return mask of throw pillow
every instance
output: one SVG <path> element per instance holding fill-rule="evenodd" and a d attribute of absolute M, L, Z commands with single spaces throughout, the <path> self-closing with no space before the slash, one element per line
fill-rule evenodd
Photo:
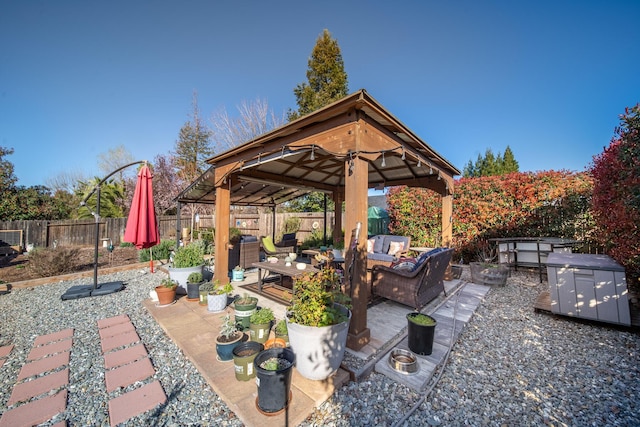
<path fill-rule="evenodd" d="M 388 254 L 390 255 L 394 255 L 398 252 L 403 250 L 404 248 L 404 243 L 402 242 L 391 242 L 389 247 Z"/>
<path fill-rule="evenodd" d="M 373 238 L 367 240 L 367 252 L 369 253 L 373 253 L 374 251 L 374 249 L 375 239 Z"/>
<path fill-rule="evenodd" d="M 416 259 L 415 258 L 407 257 L 403 257 L 396 261 L 392 262 L 390 266 L 392 268 L 395 270 L 404 271 L 412 271 L 415 267 L 416 263 Z"/>

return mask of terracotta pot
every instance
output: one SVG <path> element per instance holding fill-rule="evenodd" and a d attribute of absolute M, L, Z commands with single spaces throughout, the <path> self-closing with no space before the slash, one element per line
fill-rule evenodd
<path fill-rule="evenodd" d="M 285 340 L 281 338 L 275 337 L 277 338 L 272 338 L 267 340 L 264 344 L 264 348 L 266 349 L 273 348 L 283 348 L 287 347 L 287 344 Z"/>
<path fill-rule="evenodd" d="M 155 288 L 158 298 L 158 305 L 166 305 L 171 303 L 174 301 L 176 293 L 176 288 L 169 288 L 162 286 L 158 286 Z"/>

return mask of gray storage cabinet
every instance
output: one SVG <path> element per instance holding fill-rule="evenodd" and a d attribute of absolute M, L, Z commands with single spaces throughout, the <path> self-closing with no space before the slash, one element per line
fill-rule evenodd
<path fill-rule="evenodd" d="M 549 253 L 547 260 L 547 269 L 552 313 L 630 326 L 631 323 L 627 287 L 624 268 L 609 257 L 605 255 L 562 253 Z"/>

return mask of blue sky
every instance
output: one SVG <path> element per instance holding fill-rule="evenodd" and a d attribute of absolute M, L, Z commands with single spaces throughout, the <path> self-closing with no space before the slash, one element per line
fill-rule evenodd
<path fill-rule="evenodd" d="M 640 49 L 638 45 L 639 0 L 565 1 L 331 1 L 116 1 L 5 1 L 0 2 L 0 145 L 16 151 L 6 158 L 14 164 L 19 186 L 39 185 L 63 172 L 78 171 L 88 176 L 99 175 L 97 156 L 122 144 L 140 161 L 172 150 L 180 128 L 189 119 L 193 91 L 197 91 L 201 114 L 206 118 L 223 106 L 232 115 L 240 103 L 261 98 L 278 114 L 296 106 L 293 88 L 306 80 L 307 61 L 318 37 L 326 27 L 339 42 L 351 92 L 364 88 L 388 110 L 459 169 L 490 147 L 496 154 L 510 145 L 522 171 L 557 170 L 583 171 L 610 140 L 624 108 L 640 103 Z"/>

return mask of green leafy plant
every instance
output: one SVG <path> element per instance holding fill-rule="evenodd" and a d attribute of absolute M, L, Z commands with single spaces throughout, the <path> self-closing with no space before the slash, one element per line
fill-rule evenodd
<path fill-rule="evenodd" d="M 312 272 L 301 275 L 295 281 L 292 303 L 288 311 L 289 321 L 308 326 L 326 326 L 340 323 L 349 319 L 333 304 L 338 303 L 348 307 L 349 298 L 341 292 L 339 276 L 334 269 L 329 267 L 316 272 Z"/>
<path fill-rule="evenodd" d="M 436 324 L 436 320 L 431 317 L 427 315 L 423 314 L 417 314 L 409 316 L 409 320 L 414 323 L 420 325 L 424 326 L 428 326 Z"/>
<path fill-rule="evenodd" d="M 202 245 L 195 244 L 195 241 L 194 243 L 178 248 L 175 253 L 173 260 L 173 268 L 179 268 L 196 267 L 204 264 L 204 250 Z"/>
<path fill-rule="evenodd" d="M 260 363 L 260 367 L 265 370 L 275 371 L 287 368 L 291 364 L 288 360 L 276 357 L 272 357 Z"/>
<path fill-rule="evenodd" d="M 138 250 L 138 260 L 141 262 L 147 262 L 151 260 L 151 255 L 153 255 L 153 260 L 168 260 L 171 252 L 176 246 L 175 240 L 162 240 L 160 243 L 152 248 L 147 248 Z"/>
<path fill-rule="evenodd" d="M 193 284 L 201 283 L 203 281 L 203 277 L 201 273 L 199 272 L 192 272 L 194 273 L 190 273 L 187 279 L 187 282 Z"/>
<path fill-rule="evenodd" d="M 276 335 L 285 336 L 283 335 L 288 335 L 288 331 L 286 321 L 283 319 L 278 321 L 276 325 L 275 330 Z"/>
<path fill-rule="evenodd" d="M 248 293 L 244 293 L 241 297 L 236 298 L 235 303 L 235 304 L 244 305 L 249 305 L 255 302 L 257 302 L 257 298 L 249 296 L 249 294 Z"/>
<path fill-rule="evenodd" d="M 255 311 L 250 317 L 250 323 L 256 325 L 260 325 L 267 324 L 276 319 L 272 310 L 272 309 L 264 307 L 266 308 L 261 308 Z"/>
<path fill-rule="evenodd" d="M 232 292 L 233 292 L 233 287 L 230 282 L 229 282 L 224 285 L 220 285 L 220 281 L 216 279 L 212 284 L 211 288 L 207 288 L 208 290 L 208 294 L 213 295 L 217 295 L 228 294 Z M 201 288 L 202 290 L 202 284 L 201 286 L 200 290 Z"/>
<path fill-rule="evenodd" d="M 238 243 L 240 241 L 242 234 L 241 230 L 235 227 L 230 227 L 229 232 L 229 242 L 232 244 Z"/>
<path fill-rule="evenodd" d="M 234 319 L 232 318 L 230 314 L 226 314 L 222 319 L 223 319 L 220 329 L 219 339 L 227 342 L 232 341 L 236 338 L 239 331 L 236 324 Z"/>
<path fill-rule="evenodd" d="M 170 277 L 166 277 L 162 279 L 159 286 L 161 286 L 167 288 L 175 288 L 177 287 L 177 283 L 176 281 L 169 278 Z"/>

